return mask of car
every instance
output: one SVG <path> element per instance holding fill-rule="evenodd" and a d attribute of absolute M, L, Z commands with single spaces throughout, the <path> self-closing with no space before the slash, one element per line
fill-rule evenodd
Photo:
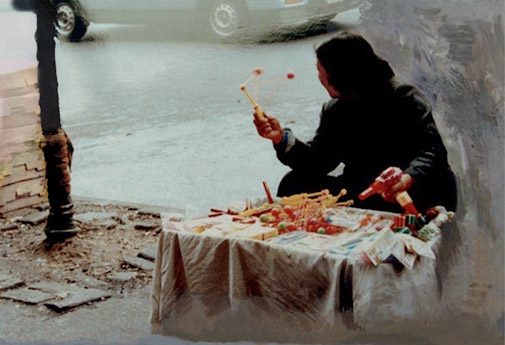
<path fill-rule="evenodd" d="M 53 0 L 58 16 L 57 27 L 60 37 L 75 42 L 81 40 L 85 34 L 90 23 L 144 24 L 150 25 L 156 23 L 167 26 L 179 21 L 206 34 L 210 38 L 218 40 L 232 40 L 239 37 L 245 33 L 273 30 L 277 28 L 299 26 L 325 27 L 338 13 L 359 7 L 365 0 L 142 0 Z"/>

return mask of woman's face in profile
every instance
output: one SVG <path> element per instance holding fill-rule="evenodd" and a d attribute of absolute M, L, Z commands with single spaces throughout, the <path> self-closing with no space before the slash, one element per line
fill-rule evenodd
<path fill-rule="evenodd" d="M 333 87 L 329 82 L 329 76 L 319 60 L 318 59 L 317 64 L 318 76 L 321 83 L 327 91 L 330 97 L 335 98 L 339 98 L 341 97 L 340 92 Z"/>

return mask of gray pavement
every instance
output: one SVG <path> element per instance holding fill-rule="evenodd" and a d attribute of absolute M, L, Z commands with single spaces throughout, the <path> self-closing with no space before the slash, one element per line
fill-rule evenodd
<path fill-rule="evenodd" d="M 107 275 L 101 274 L 98 279 L 90 275 L 77 275 L 65 283 L 48 278 L 35 281 L 26 276 L 18 276 L 15 271 L 6 272 L 0 267 L 0 345 L 9 344 L 138 344 L 146 345 L 163 344 L 209 344 L 204 342 L 191 341 L 172 336 L 152 335 L 150 322 L 151 306 L 151 288 L 150 281 L 140 286 L 133 284 L 143 274 L 151 274 L 156 256 L 156 245 L 146 245 L 126 256 L 122 264 L 127 265 L 129 269 L 114 271 Z M 500 334 L 500 325 L 496 325 L 496 335 L 486 324 L 486 320 L 478 316 L 478 309 L 469 305 L 466 312 L 450 320 L 445 320 L 436 325 L 392 325 L 388 329 L 371 332 L 350 332 L 344 342 L 340 341 L 334 344 L 377 345 L 411 344 L 416 345 L 493 345 L 503 344 L 503 338 Z M 83 212 L 78 212 L 75 217 L 84 226 L 93 225 L 96 235 L 101 231 L 98 226 L 124 232 L 125 228 L 110 227 L 112 222 L 121 223 L 125 216 L 119 212 L 125 204 L 93 199 L 81 199 L 75 204 L 96 204 L 108 208 L 102 213 L 90 208 Z M 25 222 L 40 231 L 48 211 L 42 208 L 18 218 L 16 223 Z M 131 231 L 148 232 L 157 231 L 148 220 L 132 219 L 128 226 Z M 126 209 L 135 210 L 136 214 L 144 215 L 150 212 L 175 211 L 154 206 L 132 205 Z M 5 224 L 0 224 L 2 231 L 15 231 Z M 232 344 L 258 344 L 250 340 Z"/>
<path fill-rule="evenodd" d="M 78 267 L 63 271 L 60 266 L 66 264 L 65 262 L 46 265 L 51 272 L 43 274 L 37 270 L 37 262 L 20 264 L 18 269 L 15 265 L 17 256 L 23 256 L 29 261 L 32 256 L 23 254 L 38 251 L 40 246 L 11 249 L 16 246 L 12 241 L 21 240 L 5 235 L 9 232 L 21 236 L 32 231 L 33 242 L 42 241 L 44 237 L 41 233 L 48 213 L 45 205 L 38 208 L 21 210 L 13 214 L 6 220 L 0 218 L 0 230 L 5 250 L 0 258 L 0 344 L 48 344 L 65 343 L 131 344 L 144 343 L 145 338 L 151 337 L 149 320 L 150 314 L 150 279 L 154 266 L 156 245 L 144 245 L 138 250 L 129 252 L 121 263 L 122 269 L 117 268 L 109 274 L 94 271 L 83 274 L 86 269 Z M 75 218 L 77 223 L 92 236 L 97 236 L 101 228 L 110 229 L 120 236 L 127 231 L 150 235 L 159 230 L 154 226 L 152 221 L 131 219 L 131 223 L 118 227 L 124 220 L 124 204 L 100 200 L 82 199 L 76 202 L 78 211 L 80 204 L 107 205 L 107 212 L 98 212 L 91 210 L 76 213 Z M 148 214 L 152 220 L 161 208 L 132 204 L 125 209 L 135 210 L 143 220 Z M 70 260 L 54 249 L 38 257 L 41 258 Z M 87 262 L 92 266 L 103 267 L 112 263 L 96 262 L 90 257 Z M 64 243 L 81 240 L 73 238 Z M 76 251 L 75 255 L 85 255 Z M 62 279 L 52 279 L 55 275 Z"/>

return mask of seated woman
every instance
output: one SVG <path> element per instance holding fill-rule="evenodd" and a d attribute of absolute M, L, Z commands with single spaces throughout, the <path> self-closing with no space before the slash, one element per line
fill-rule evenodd
<path fill-rule="evenodd" d="M 327 189 L 335 196 L 343 189 L 349 191 L 345 199 L 353 199 L 355 207 L 396 212 L 402 212 L 402 208 L 396 200 L 396 194 L 407 191 L 419 211 L 423 213 L 430 207 L 442 206 L 455 212 L 457 201 L 456 179 L 447 159 L 447 152 L 432 115 L 432 109 L 426 97 L 416 87 L 398 82 L 390 65 L 376 54 L 371 46 L 360 34 L 350 31 L 342 31 L 316 49 L 317 65 L 319 80 L 331 98 L 323 105 L 319 118 L 319 126 L 313 138 L 307 142 L 300 141 L 289 128 L 282 128 L 276 117 L 265 114 L 261 116 L 255 113 L 254 123 L 260 136 L 272 140 L 278 159 L 293 170 L 284 176 L 278 188 L 277 195 L 281 197 L 301 193 L 309 193 Z M 388 167 L 399 167 L 403 172 L 399 180 L 381 192 L 362 200 L 357 197 Z M 343 173 L 339 175 L 332 173 L 341 162 L 344 166 Z"/>

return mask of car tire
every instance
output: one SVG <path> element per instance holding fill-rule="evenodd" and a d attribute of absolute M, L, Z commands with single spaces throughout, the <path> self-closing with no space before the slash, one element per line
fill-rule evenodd
<path fill-rule="evenodd" d="M 71 42 L 77 42 L 81 40 L 85 34 L 89 26 L 89 22 L 80 3 L 76 0 L 54 0 L 54 6 L 56 7 L 57 17 L 57 21 L 56 25 L 58 36 Z"/>
<path fill-rule="evenodd" d="M 229 41 L 237 38 L 239 34 L 248 21 L 247 11 L 244 4 L 238 1 L 232 0 L 214 0 L 205 12 L 207 17 L 206 21 L 209 32 L 212 38 L 223 41 Z"/>

